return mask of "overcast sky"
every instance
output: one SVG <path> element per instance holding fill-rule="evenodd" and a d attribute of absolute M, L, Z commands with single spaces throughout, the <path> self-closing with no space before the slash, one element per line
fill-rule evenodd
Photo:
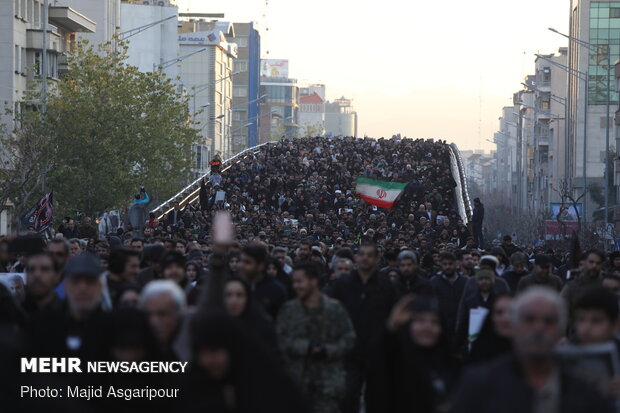
<path fill-rule="evenodd" d="M 291 0 L 177 0 L 180 12 L 224 12 L 228 21 L 257 21 L 262 38 L 262 57 L 290 59 L 290 76 L 301 81 L 326 84 L 328 99 L 344 96 L 353 98 L 359 117 L 359 135 L 388 136 L 398 132 L 411 137 L 435 137 L 455 142 L 463 149 L 495 147 L 488 142 L 497 126 L 502 106 L 511 104 L 512 93 L 521 88 L 520 84 L 525 75 L 533 71 L 534 53 L 552 53 L 566 44 L 565 39 L 548 31 L 550 26 L 566 33 L 568 26 L 569 0 L 524 0 L 511 2 L 495 0 L 432 0 L 420 2 L 407 0 L 315 0 L 311 1 Z"/>

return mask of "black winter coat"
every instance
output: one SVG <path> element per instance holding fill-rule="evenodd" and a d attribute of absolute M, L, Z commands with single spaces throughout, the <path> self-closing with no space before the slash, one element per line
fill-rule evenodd
<path fill-rule="evenodd" d="M 473 367 L 466 371 L 457 390 L 452 405 L 452 413 L 523 413 L 532 412 L 534 400 L 534 391 L 525 381 L 519 365 L 515 357 L 510 355 L 485 364 Z M 561 371 L 560 381 L 561 390 L 559 411 L 563 413 L 611 413 L 615 410 L 598 392 L 582 381 Z"/>

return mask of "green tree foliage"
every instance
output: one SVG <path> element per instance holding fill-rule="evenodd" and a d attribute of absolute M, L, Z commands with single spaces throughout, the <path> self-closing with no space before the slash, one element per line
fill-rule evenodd
<path fill-rule="evenodd" d="M 178 92 L 175 83 L 161 72 L 142 73 L 136 67 L 125 64 L 127 48 L 123 43 L 107 44 L 96 49 L 80 42 L 68 59 L 69 71 L 58 84 L 47 105 L 46 121 L 59 147 L 56 161 L 57 165 L 48 175 L 48 187 L 55 191 L 55 199 L 64 213 L 80 211 L 90 215 L 100 211 L 127 206 L 140 185 L 145 185 L 152 198 L 165 199 L 177 191 L 187 179 L 191 162 L 191 148 L 198 140 L 198 135 L 191 122 L 186 98 Z"/>
<path fill-rule="evenodd" d="M 18 114 L 8 111 L 6 115 L 13 119 L 13 128 L 6 125 L 0 125 L 0 205 L 6 205 L 9 200 L 13 206 L 12 223 L 14 227 L 23 213 L 31 207 L 41 195 L 46 172 L 56 168 L 58 147 L 44 118 L 39 111 L 31 110 L 25 110 Z"/>

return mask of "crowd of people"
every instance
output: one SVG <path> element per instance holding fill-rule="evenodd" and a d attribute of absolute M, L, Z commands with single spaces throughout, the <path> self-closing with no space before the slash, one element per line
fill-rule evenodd
<path fill-rule="evenodd" d="M 477 227 L 484 214 L 483 204 L 477 199 L 473 231 L 457 213 L 448 144 L 440 141 L 396 139 L 310 138 L 269 145 L 224 170 L 214 169 L 196 205 L 177 205 L 161 219 L 150 215 L 139 235 L 133 227 L 102 235 L 86 220 L 79 226 L 69 216 L 49 241 L 34 235 L 0 240 L 0 270 L 14 274 L 0 283 L 0 361 L 0 396 L 17 411 L 318 412 L 612 412 L 620 395 L 620 373 L 612 367 L 610 374 L 581 374 L 560 355 L 570 345 L 575 355 L 593 345 L 611 344 L 610 361 L 619 357 L 620 253 L 605 254 L 596 250 L 568 254 L 519 246 L 506 235 L 499 246 L 485 245 Z M 112 377 L 69 375 L 14 376 L 19 369 L 19 358 L 28 355 L 123 361 L 188 361 L 190 371 L 181 375 L 116 375 Z M 105 398 L 94 400 L 19 398 L 19 386 L 99 384 L 106 380 L 118 386 L 180 388 L 178 397 L 158 400 Z M 410 184 L 392 210 L 376 208 L 355 197 L 355 180 L 359 175 Z"/>

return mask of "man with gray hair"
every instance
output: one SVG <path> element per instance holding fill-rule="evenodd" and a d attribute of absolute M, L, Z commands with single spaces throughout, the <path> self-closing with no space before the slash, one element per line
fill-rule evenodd
<path fill-rule="evenodd" d="M 148 283 L 141 293 L 139 303 L 141 309 L 146 312 L 152 330 L 165 357 L 169 357 L 176 360 L 180 359 L 178 352 L 175 348 L 175 342 L 179 336 L 183 322 L 186 308 L 186 299 L 183 291 L 173 280 L 156 280 Z"/>
<path fill-rule="evenodd" d="M 399 253 L 397 260 L 400 273 L 400 275 L 395 284 L 400 294 L 404 295 L 410 293 L 420 295 L 433 295 L 433 289 L 430 281 L 420 274 L 420 270 L 417 256 L 413 251 L 406 250 Z"/>
<path fill-rule="evenodd" d="M 567 320 L 567 312 L 566 305 L 557 292 L 546 287 L 534 286 L 515 298 L 511 311 L 514 352 L 510 355 L 480 366 L 474 367 L 464 373 L 454 401 L 453 413 L 475 413 L 508 412 L 561 413 L 614 412 L 613 405 L 594 389 L 585 383 L 564 371 L 554 356 L 555 347 L 563 336 Z"/>

